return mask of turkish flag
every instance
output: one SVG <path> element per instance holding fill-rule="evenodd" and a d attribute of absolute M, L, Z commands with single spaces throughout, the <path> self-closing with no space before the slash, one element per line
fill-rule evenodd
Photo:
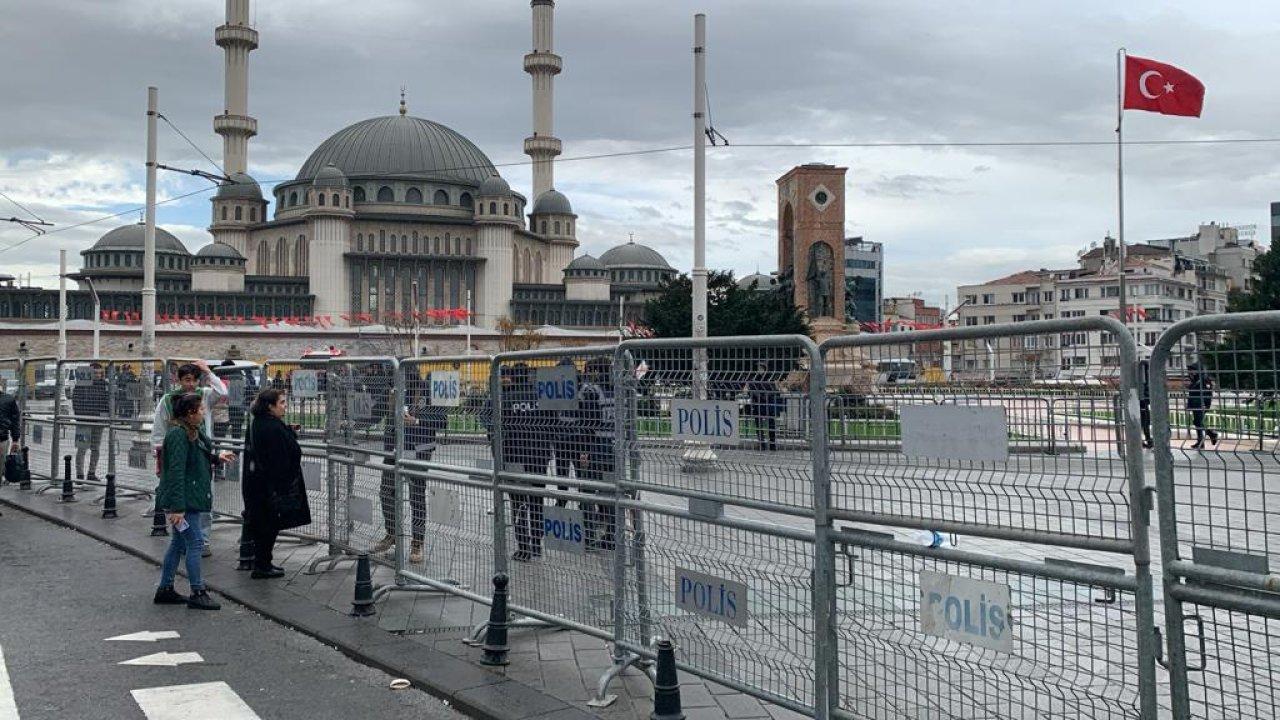
<path fill-rule="evenodd" d="M 1123 108 L 1149 111 L 1169 115 L 1200 117 L 1205 90 L 1202 83 L 1189 73 L 1170 65 L 1147 59 L 1131 56 L 1125 56 L 1125 80 Z"/>

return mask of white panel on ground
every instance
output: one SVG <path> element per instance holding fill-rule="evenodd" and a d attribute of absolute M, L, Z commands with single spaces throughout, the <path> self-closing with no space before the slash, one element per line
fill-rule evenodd
<path fill-rule="evenodd" d="M 134 633 L 107 638 L 105 641 L 124 641 L 147 642 L 154 642 L 158 640 L 173 639 L 177 639 L 181 637 L 177 631 L 142 631 Z"/>
<path fill-rule="evenodd" d="M 19 720 L 15 698 L 4 659 L 3 648 L 0 648 L 0 720 Z"/>
<path fill-rule="evenodd" d="M 224 682 L 204 683 L 132 690 L 131 694 L 148 720 L 260 720 L 259 716 Z"/>
<path fill-rule="evenodd" d="M 174 667 L 182 664 L 195 663 L 203 663 L 203 658 L 199 653 L 191 652 L 176 653 L 160 652 L 116 663 L 120 665 L 143 666 L 165 666 Z"/>
<path fill-rule="evenodd" d="M 899 407 L 903 454 L 911 458 L 945 460 L 1003 462 L 1008 461 L 1008 426 L 1005 408 L 952 405 L 912 405 Z"/>

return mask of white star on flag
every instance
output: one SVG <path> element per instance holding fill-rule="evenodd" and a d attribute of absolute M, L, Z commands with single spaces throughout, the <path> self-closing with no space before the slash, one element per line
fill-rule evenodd
<path fill-rule="evenodd" d="M 1174 85 L 1171 83 L 1166 83 L 1163 85 L 1166 94 L 1172 94 L 1174 90 Z"/>

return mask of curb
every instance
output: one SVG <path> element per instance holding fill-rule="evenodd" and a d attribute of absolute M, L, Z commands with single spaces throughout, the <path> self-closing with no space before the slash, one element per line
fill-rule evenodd
<path fill-rule="evenodd" d="M 412 686 L 444 701 L 455 710 L 481 720 L 599 720 L 599 716 L 479 665 L 383 630 L 365 620 L 344 615 L 289 594 L 274 592 L 266 583 L 252 583 L 247 573 L 211 567 L 205 573 L 206 587 L 272 621 L 329 645 L 357 662 L 411 681 Z M 159 567 L 163 553 L 153 553 L 85 524 L 64 506 L 40 507 L 34 502 L 38 496 L 0 496 L 0 504 L 75 531 Z"/>

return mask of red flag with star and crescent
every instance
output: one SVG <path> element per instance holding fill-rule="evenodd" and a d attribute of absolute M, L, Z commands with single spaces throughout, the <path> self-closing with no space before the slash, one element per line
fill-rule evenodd
<path fill-rule="evenodd" d="M 1202 108 L 1205 89 L 1202 83 L 1192 75 L 1174 66 L 1148 59 L 1132 56 L 1125 56 L 1125 82 L 1123 108 L 1148 111 L 1169 115 L 1200 117 Z"/>

